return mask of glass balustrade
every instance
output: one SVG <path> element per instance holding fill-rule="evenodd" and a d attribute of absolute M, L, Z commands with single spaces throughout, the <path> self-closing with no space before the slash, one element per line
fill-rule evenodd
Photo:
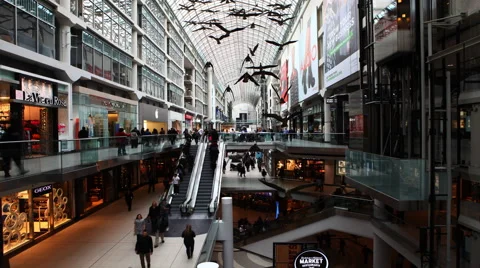
<path fill-rule="evenodd" d="M 374 154 L 351 150 L 346 150 L 346 177 L 356 182 L 378 191 L 400 201 L 417 200 L 428 200 L 429 179 L 425 171 L 426 160 L 418 159 L 400 159 Z M 446 189 L 446 181 L 444 176 L 437 176 L 436 189 L 437 193 L 444 193 L 442 189 Z"/>
<path fill-rule="evenodd" d="M 12 160 L 10 176 L 15 177 L 36 175 L 44 173 L 51 174 L 59 174 L 73 168 L 83 166 L 95 165 L 99 162 L 117 158 L 135 159 L 147 153 L 160 152 L 165 148 L 177 147 L 184 143 L 183 135 L 143 135 L 136 140 L 126 137 L 92 138 L 65 140 L 39 140 L 17 141 L 0 142 L 0 152 L 4 161 Z M 14 160 L 20 159 L 21 166 L 17 166 Z"/>
<path fill-rule="evenodd" d="M 299 134 L 295 133 L 289 134 L 284 133 L 266 132 L 246 133 L 248 132 L 221 132 L 220 137 L 228 144 L 250 142 L 261 142 L 281 144 L 288 146 L 308 147 L 312 146 L 317 147 L 337 147 L 346 143 L 345 134 L 343 133 L 332 133 L 328 134 L 322 133 L 305 133 Z"/>

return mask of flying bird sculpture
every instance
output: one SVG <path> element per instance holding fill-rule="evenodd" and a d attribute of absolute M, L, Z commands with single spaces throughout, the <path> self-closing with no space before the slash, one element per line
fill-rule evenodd
<path fill-rule="evenodd" d="M 265 28 L 267 28 L 263 26 L 255 23 L 253 23 L 248 26 L 252 29 L 255 29 L 256 27 Z"/>
<path fill-rule="evenodd" d="M 292 84 L 289 88 L 288 87 L 285 93 L 281 95 L 283 95 L 283 97 L 279 95 L 279 89 L 276 89 L 272 84 L 272 88 L 276 94 L 279 100 L 279 104 L 283 104 L 286 103 L 285 99 L 288 94 L 289 90 L 292 88 Z"/>
<path fill-rule="evenodd" d="M 250 54 L 247 54 L 246 58 L 242 61 L 241 69 L 239 70 L 242 70 L 244 66 L 245 63 L 247 62 L 253 64 L 254 64 L 253 60 L 251 59 Z"/>
<path fill-rule="evenodd" d="M 196 29 L 191 32 L 195 32 L 200 31 L 203 30 L 201 31 L 210 30 L 214 30 L 212 28 L 204 26 L 201 27 Z"/>
<path fill-rule="evenodd" d="M 227 87 L 223 93 L 223 98 L 225 95 L 225 93 L 230 92 L 232 96 L 234 101 L 235 101 L 235 97 L 234 96 L 233 91 L 230 87 L 230 86 L 227 85 Z"/>
<path fill-rule="evenodd" d="M 225 34 L 220 36 L 221 37 L 210 36 L 208 37 L 217 41 L 217 44 L 221 44 L 221 40 L 230 36 L 230 34 L 236 32 L 244 30 L 247 27 L 240 27 L 229 30 L 224 27 L 219 23 L 213 23 L 213 25 L 214 25 L 222 31 L 226 33 Z"/>
<path fill-rule="evenodd" d="M 275 77 L 273 78 L 279 79 L 279 77 L 277 75 L 270 71 L 264 71 L 267 69 L 274 68 L 278 66 L 279 65 L 272 65 L 262 66 L 260 63 L 260 66 L 256 66 L 246 67 L 246 69 L 249 69 L 258 70 L 253 73 L 252 72 L 252 76 L 256 76 L 260 75 L 261 77 L 261 79 L 265 79 L 267 75 L 270 76 Z"/>
<path fill-rule="evenodd" d="M 243 83 L 248 83 L 250 81 L 254 83 L 255 85 L 260 86 L 258 82 L 247 72 L 245 73 L 239 78 L 235 84 L 235 85 L 239 83 L 241 81 L 243 81 Z"/>
<path fill-rule="evenodd" d="M 282 5 L 284 4 L 280 4 L 274 3 L 276 4 L 271 4 L 267 5 L 267 7 L 271 7 L 275 10 L 284 10 L 289 8 L 293 5 L 289 4 Z"/>
<path fill-rule="evenodd" d="M 258 48 L 259 44 L 257 43 L 253 48 L 252 50 L 249 46 L 248 48 L 251 56 L 255 56 L 255 53 Z"/>
<path fill-rule="evenodd" d="M 214 67 L 212 63 L 209 61 L 208 60 L 205 64 L 203 70 L 204 68 L 204 71 L 209 68 L 212 68 L 212 71 L 214 71 Z"/>
<path fill-rule="evenodd" d="M 284 47 L 289 45 L 290 44 L 297 42 L 297 40 L 291 41 L 289 41 L 285 43 L 281 44 L 274 41 L 266 40 L 267 43 L 280 47 L 279 48 L 278 50 L 282 50 L 283 48 Z"/>
<path fill-rule="evenodd" d="M 265 117 L 268 117 L 273 118 L 277 120 L 282 123 L 281 127 L 286 127 L 288 123 L 288 121 L 297 116 L 301 114 L 302 112 L 303 111 L 298 111 L 293 113 L 292 113 L 285 117 L 280 117 L 282 116 L 275 114 L 265 113 L 261 114 Z"/>
<path fill-rule="evenodd" d="M 196 10 L 194 7 L 194 4 L 188 5 L 179 4 L 180 7 L 179 10 L 186 10 L 188 12 Z"/>
<path fill-rule="evenodd" d="M 269 18 L 270 20 L 275 22 L 279 25 L 281 26 L 286 25 L 286 22 L 290 20 L 294 19 L 294 17 L 290 17 L 285 19 Z"/>

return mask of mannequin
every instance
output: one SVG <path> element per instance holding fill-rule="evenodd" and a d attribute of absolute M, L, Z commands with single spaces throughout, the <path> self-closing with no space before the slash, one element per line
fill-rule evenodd
<path fill-rule="evenodd" d="M 94 137 L 94 128 L 95 120 L 94 118 L 90 113 L 87 120 L 88 131 L 89 133 L 89 137 Z"/>

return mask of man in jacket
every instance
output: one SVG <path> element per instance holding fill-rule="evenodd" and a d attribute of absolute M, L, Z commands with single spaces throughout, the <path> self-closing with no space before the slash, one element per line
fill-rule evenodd
<path fill-rule="evenodd" d="M 152 205 L 149 209 L 149 212 L 148 217 L 150 218 L 152 227 L 152 234 L 155 235 L 155 248 L 158 247 L 159 241 L 158 222 L 160 218 L 160 208 L 155 200 L 154 202 L 153 200 Z"/>
<path fill-rule="evenodd" d="M 153 243 L 152 239 L 148 234 L 146 230 L 144 230 L 141 237 L 138 238 L 135 249 L 136 253 L 139 255 L 142 268 L 145 268 L 145 258 L 147 262 L 147 267 L 150 268 L 150 257 L 153 252 Z"/>

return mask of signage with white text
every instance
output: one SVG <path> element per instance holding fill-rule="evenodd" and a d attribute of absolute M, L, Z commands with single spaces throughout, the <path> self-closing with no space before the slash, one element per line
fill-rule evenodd
<path fill-rule="evenodd" d="M 53 190 L 53 185 L 49 184 L 51 185 L 47 185 L 39 187 L 32 189 L 32 195 L 35 197 L 41 196 L 47 194 L 47 193 L 51 193 Z"/>

